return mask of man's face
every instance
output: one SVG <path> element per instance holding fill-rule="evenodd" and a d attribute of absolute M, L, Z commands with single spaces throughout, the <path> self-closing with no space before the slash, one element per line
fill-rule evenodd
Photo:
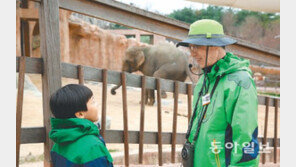
<path fill-rule="evenodd" d="M 206 46 L 202 46 L 192 45 L 190 43 L 189 47 L 191 55 L 197 62 L 200 66 L 202 68 L 206 67 L 205 66 L 206 54 Z"/>
<path fill-rule="evenodd" d="M 225 51 L 222 48 L 218 47 L 209 47 L 208 54 L 207 65 L 205 64 L 206 58 L 206 50 L 207 46 L 199 46 L 190 44 L 189 47 L 191 54 L 191 55 L 197 62 L 200 66 L 202 68 L 204 68 L 206 66 L 210 66 L 217 62 L 217 61 L 225 55 Z"/>

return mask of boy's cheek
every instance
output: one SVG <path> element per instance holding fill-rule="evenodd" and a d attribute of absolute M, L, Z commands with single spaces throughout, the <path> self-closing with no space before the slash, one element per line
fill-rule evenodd
<path fill-rule="evenodd" d="M 96 121 L 100 120 L 99 119 L 99 112 L 96 112 Z"/>
<path fill-rule="evenodd" d="M 98 121 L 99 119 L 99 110 L 96 108 L 95 107 L 94 116 L 95 121 Z"/>

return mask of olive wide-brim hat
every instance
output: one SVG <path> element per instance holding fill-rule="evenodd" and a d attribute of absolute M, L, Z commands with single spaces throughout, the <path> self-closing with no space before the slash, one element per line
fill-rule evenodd
<path fill-rule="evenodd" d="M 190 25 L 190 29 L 189 31 L 188 38 L 181 42 L 177 43 L 177 47 L 179 46 L 183 46 L 188 47 L 189 45 L 190 44 L 204 46 L 223 46 L 230 45 L 236 43 L 236 40 L 235 40 L 224 35 L 223 26 L 218 22 L 214 20 L 207 19 L 204 19 L 196 21 Z"/>

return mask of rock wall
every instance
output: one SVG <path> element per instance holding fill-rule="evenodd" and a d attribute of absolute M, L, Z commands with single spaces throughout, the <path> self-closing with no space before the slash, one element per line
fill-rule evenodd
<path fill-rule="evenodd" d="M 145 46 L 149 44 L 147 44 L 138 42 L 133 38 L 128 39 L 123 35 L 114 34 L 107 31 L 95 25 L 93 25 L 82 20 L 71 16 L 72 12 L 60 9 L 60 39 L 61 61 L 64 62 L 83 65 L 120 71 L 123 57 L 126 49 L 132 46 Z M 35 22 L 30 23 L 30 31 L 32 50 L 31 57 L 40 57 L 40 43 L 38 42 L 40 38 L 39 29 Z M 20 35 L 20 27 L 19 16 L 16 16 L 16 23 L 17 29 L 16 36 L 16 52 L 17 56 L 21 56 Z"/>
<path fill-rule="evenodd" d="M 77 64 L 87 65 L 97 67 L 110 69 L 115 70 L 121 70 L 121 63 L 127 48 L 133 46 L 143 46 L 148 44 L 139 43 L 134 39 L 128 39 L 122 35 L 118 35 L 110 33 L 94 25 L 89 24 L 80 20 L 71 17 L 69 24 L 69 54 L 62 55 L 62 57 L 65 62 L 69 62 Z"/>

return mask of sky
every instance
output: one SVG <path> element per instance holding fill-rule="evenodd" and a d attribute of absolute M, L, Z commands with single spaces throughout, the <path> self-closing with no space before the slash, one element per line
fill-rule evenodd
<path fill-rule="evenodd" d="M 168 14 L 174 11 L 175 10 L 182 9 L 185 7 L 190 7 L 194 9 L 199 9 L 206 8 L 207 6 L 206 4 L 202 4 L 200 3 L 183 0 L 115 0 L 117 1 L 128 4 L 133 3 L 134 5 L 134 6 L 147 10 L 147 9 L 152 12 L 157 12 L 164 15 L 164 14 Z"/>

